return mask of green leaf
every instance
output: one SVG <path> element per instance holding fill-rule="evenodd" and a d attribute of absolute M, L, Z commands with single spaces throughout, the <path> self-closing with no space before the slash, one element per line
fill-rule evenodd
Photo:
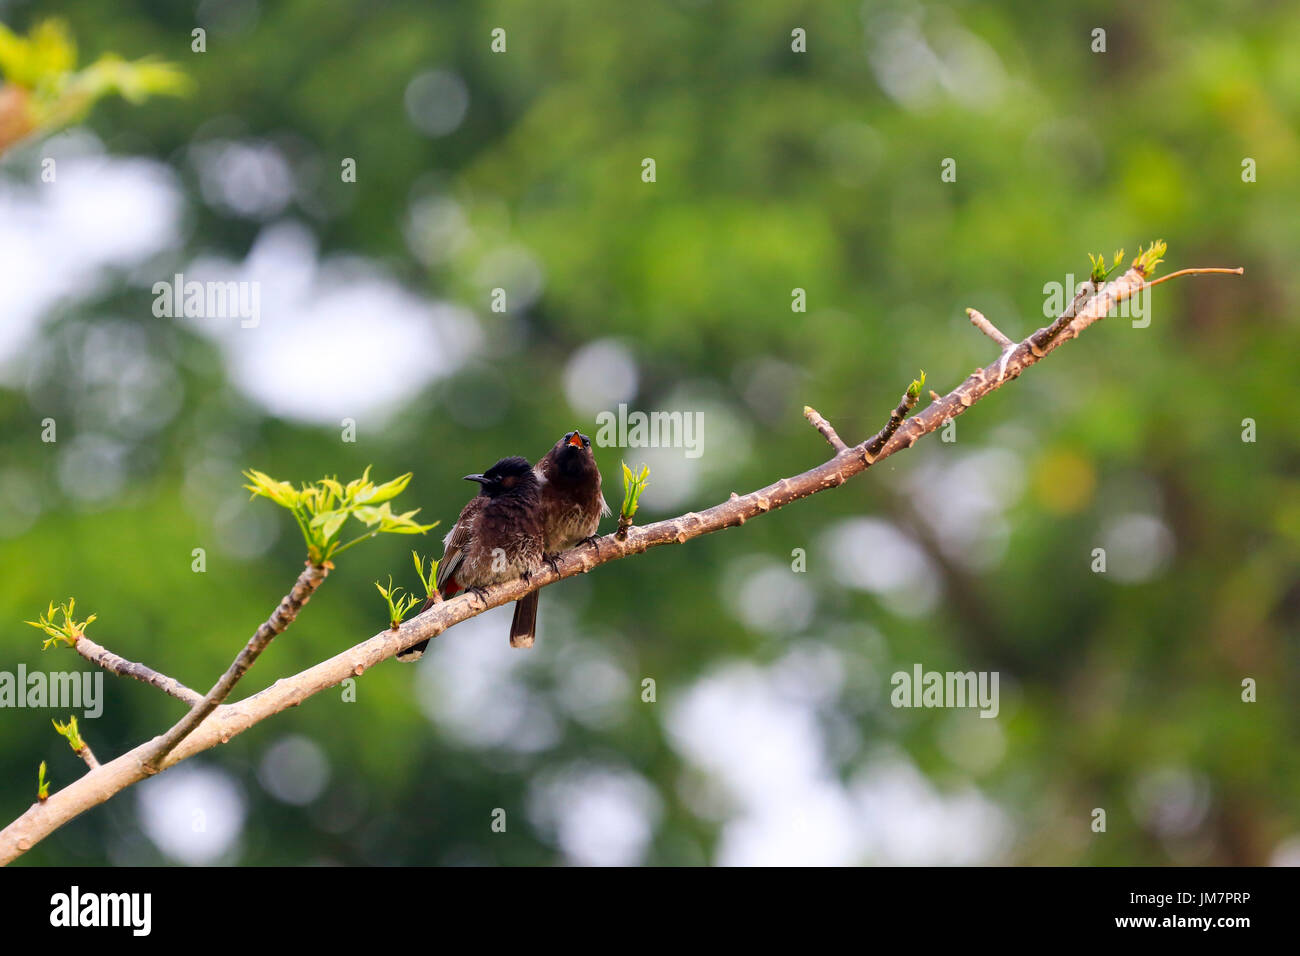
<path fill-rule="evenodd" d="M 253 483 L 243 486 L 252 492 L 254 497 L 261 495 L 286 508 L 293 508 L 299 504 L 301 496 L 289 482 L 277 481 L 259 471 L 251 469 L 242 473 Z"/>
<path fill-rule="evenodd" d="M 58 733 L 67 739 L 73 751 L 79 753 L 85 746 L 84 741 L 80 735 L 75 714 L 71 716 L 66 724 L 61 724 L 56 720 L 52 720 L 52 724 Z"/>
<path fill-rule="evenodd" d="M 401 476 L 378 486 L 373 487 L 369 490 L 357 496 L 356 501 L 374 505 L 388 501 L 404 491 L 414 475 L 409 472 Z"/>
<path fill-rule="evenodd" d="M 390 506 L 386 503 L 380 507 L 362 506 L 356 507 L 352 513 L 369 528 L 381 523 L 386 519 L 392 517 Z"/>
<path fill-rule="evenodd" d="M 322 512 L 311 519 L 310 527 L 320 532 L 322 542 L 327 542 L 333 539 L 348 517 L 348 511 L 328 511 Z"/>

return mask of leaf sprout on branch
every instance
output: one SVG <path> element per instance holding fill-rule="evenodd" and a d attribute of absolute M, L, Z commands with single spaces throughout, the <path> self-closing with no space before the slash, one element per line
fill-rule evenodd
<path fill-rule="evenodd" d="M 420 600 L 415 594 L 403 594 L 403 588 L 399 586 L 394 587 L 392 583 L 392 577 L 390 574 L 387 588 L 376 581 L 375 586 L 385 600 L 388 608 L 391 630 L 397 630 L 406 615 Z"/>
<path fill-rule="evenodd" d="M 83 622 L 74 621 L 75 599 L 70 597 L 68 601 L 57 606 L 50 602 L 47 612 L 41 614 L 38 621 L 26 621 L 29 625 L 44 631 L 51 636 L 43 642 L 43 650 L 58 642 L 66 643 L 69 647 L 74 646 L 83 635 L 86 627 L 96 619 L 96 615 L 92 614 Z M 54 618 L 60 611 L 63 616 L 63 624 L 55 624 Z"/>
<path fill-rule="evenodd" d="M 290 511 L 299 525 L 312 565 L 325 565 L 338 555 L 362 541 L 382 533 L 401 534 L 424 534 L 439 523 L 421 525 L 413 519 L 420 509 L 397 514 L 391 510 L 390 501 L 405 490 L 412 476 L 410 472 L 377 486 L 370 479 L 370 465 L 361 477 L 343 485 L 335 477 L 325 477 L 316 482 L 296 488 L 289 482 L 276 480 L 257 470 L 248 470 L 242 474 L 252 483 L 244 486 L 256 496 L 264 496 Z M 350 516 L 370 529 L 346 542 L 342 541 L 342 531 Z"/>
<path fill-rule="evenodd" d="M 439 559 L 427 558 L 429 569 L 426 575 L 424 568 L 425 560 L 413 549 L 412 555 L 417 573 L 425 591 L 426 598 L 433 597 L 437 592 L 436 584 Z"/>
<path fill-rule="evenodd" d="M 80 754 L 86 745 L 79 732 L 76 715 L 71 715 L 67 723 L 61 724 L 56 720 L 52 720 L 52 724 L 58 733 L 67 739 L 73 751 Z"/>

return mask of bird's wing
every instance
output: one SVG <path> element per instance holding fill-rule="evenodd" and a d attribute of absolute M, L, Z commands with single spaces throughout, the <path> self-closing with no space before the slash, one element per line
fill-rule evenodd
<path fill-rule="evenodd" d="M 444 553 L 439 565 L 435 583 L 439 591 L 444 591 L 446 583 L 453 578 L 454 573 L 463 561 L 471 539 L 475 520 L 482 505 L 481 497 L 475 496 L 463 509 L 456 523 L 446 537 L 444 544 Z"/>
<path fill-rule="evenodd" d="M 608 517 L 612 515 L 610 507 L 603 493 L 601 477 L 597 469 L 596 493 L 600 499 L 600 517 Z"/>

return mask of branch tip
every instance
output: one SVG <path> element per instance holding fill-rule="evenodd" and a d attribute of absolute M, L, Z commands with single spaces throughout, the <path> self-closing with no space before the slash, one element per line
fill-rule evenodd
<path fill-rule="evenodd" d="M 811 406 L 804 405 L 804 416 L 809 422 L 826 440 L 835 450 L 837 454 L 846 450 L 847 446 L 830 423 Z"/>
<path fill-rule="evenodd" d="M 969 307 L 966 311 L 971 322 L 986 335 L 993 340 L 1004 350 L 1014 347 L 1014 343 L 978 310 Z"/>

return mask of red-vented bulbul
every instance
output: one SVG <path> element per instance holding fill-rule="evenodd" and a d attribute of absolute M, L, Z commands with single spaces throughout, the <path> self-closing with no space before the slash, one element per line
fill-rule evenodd
<path fill-rule="evenodd" d="M 601 516 L 611 514 L 601 492 L 601 477 L 595 462 L 588 437 L 574 430 L 562 437 L 538 463 L 534 470 L 540 486 L 540 514 L 545 559 L 551 560 L 559 553 L 591 537 L 597 529 Z M 538 592 L 533 592 L 517 602 L 511 632 L 512 645 L 531 647 L 535 638 Z"/>
<path fill-rule="evenodd" d="M 522 457 L 503 458 L 482 474 L 468 475 L 464 479 L 479 482 L 480 492 L 467 503 L 444 542 L 444 553 L 438 567 L 436 587 L 443 598 L 450 598 L 464 589 L 476 589 L 525 575 L 541 567 L 544 552 L 540 504 L 540 483 L 531 465 Z M 535 626 L 537 591 L 517 601 L 509 639 L 514 646 L 531 646 Z M 427 639 L 396 655 L 403 663 L 418 660 L 428 645 Z M 431 597 L 420 610 L 433 604 Z"/>
<path fill-rule="evenodd" d="M 553 556 L 593 536 L 598 528 L 600 518 L 612 514 L 601 490 L 601 476 L 595 462 L 589 437 L 573 430 L 562 437 L 538 463 L 535 469 L 541 484 L 541 509 L 545 551 L 548 556 Z"/>

